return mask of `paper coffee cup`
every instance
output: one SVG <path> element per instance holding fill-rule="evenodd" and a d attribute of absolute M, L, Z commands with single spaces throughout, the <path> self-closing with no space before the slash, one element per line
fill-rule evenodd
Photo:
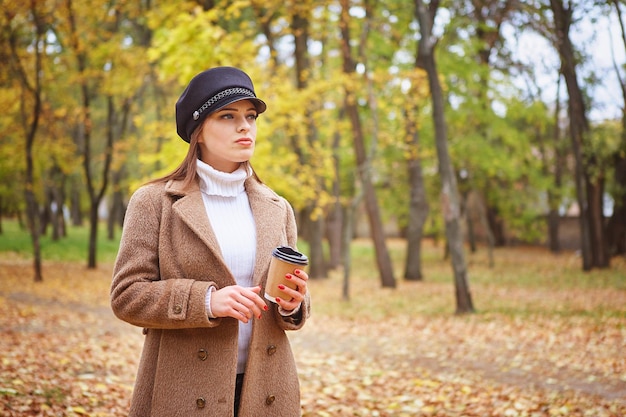
<path fill-rule="evenodd" d="M 295 269 L 301 269 L 308 264 L 308 258 L 303 254 L 288 246 L 276 247 L 272 252 L 272 257 L 270 263 L 264 296 L 268 300 L 275 303 L 275 298 L 289 299 L 286 293 L 277 287 L 281 284 L 292 289 L 296 289 L 296 284 L 291 280 L 285 278 L 286 274 L 293 274 Z"/>

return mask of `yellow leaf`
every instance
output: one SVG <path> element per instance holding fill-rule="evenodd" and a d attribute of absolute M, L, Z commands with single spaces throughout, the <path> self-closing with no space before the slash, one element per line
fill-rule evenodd
<path fill-rule="evenodd" d="M 81 406 L 70 406 L 68 409 L 69 412 L 72 412 L 76 414 L 89 416 L 87 415 L 89 415 L 87 411 Z"/>
<path fill-rule="evenodd" d="M 414 379 L 414 384 L 418 386 L 422 386 L 427 387 L 436 388 L 440 386 L 440 383 L 436 381 L 424 379 Z"/>

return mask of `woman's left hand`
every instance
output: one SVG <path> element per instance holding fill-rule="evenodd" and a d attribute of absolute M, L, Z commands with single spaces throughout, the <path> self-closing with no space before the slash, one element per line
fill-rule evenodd
<path fill-rule="evenodd" d="M 295 269 L 293 274 L 288 274 L 286 277 L 291 280 L 297 285 L 296 289 L 292 289 L 288 287 L 280 288 L 290 299 L 276 298 L 276 302 L 285 310 L 290 311 L 298 307 L 304 299 L 307 292 L 307 282 L 309 278 L 307 273 L 304 271 L 299 269 Z"/>

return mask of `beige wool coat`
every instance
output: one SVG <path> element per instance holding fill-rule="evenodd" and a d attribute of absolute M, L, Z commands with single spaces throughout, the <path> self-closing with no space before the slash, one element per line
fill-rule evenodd
<path fill-rule="evenodd" d="M 197 183 L 185 190 L 179 181 L 170 181 L 166 184 L 149 184 L 136 191 L 129 202 L 111 289 L 111 305 L 116 316 L 127 322 L 144 328 L 145 340 L 134 389 L 129 417 L 177 417 L 204 416 L 233 417 L 237 357 L 238 321 L 232 318 L 209 319 L 205 305 L 205 294 L 210 286 L 222 287 L 235 284 L 234 278 L 225 264 L 205 210 L 200 190 Z M 280 315 L 275 304 L 268 302 L 269 311 L 263 312 L 262 319 L 254 321 L 240 407 L 240 417 L 292 417 L 301 415 L 298 379 L 293 355 L 285 330 L 299 329 L 307 319 L 310 309 L 308 294 L 299 313 L 290 318 Z M 252 177 L 244 183 L 257 229 L 257 247 L 253 281 L 264 288 L 272 249 L 282 245 L 296 246 L 297 232 L 293 210 L 288 202 Z"/>

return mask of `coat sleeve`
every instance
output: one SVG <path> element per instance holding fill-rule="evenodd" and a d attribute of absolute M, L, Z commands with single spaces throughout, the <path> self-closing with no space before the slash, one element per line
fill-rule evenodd
<path fill-rule="evenodd" d="M 210 281 L 199 281 L 192 279 L 162 279 L 159 266 L 159 242 L 162 206 L 161 199 L 161 189 L 157 186 L 145 186 L 136 191 L 131 198 L 127 210 L 119 249 L 113 272 L 113 279 L 110 293 L 112 310 L 117 317 L 133 325 L 150 328 L 163 328 L 168 329 L 202 327 L 212 327 L 219 324 L 219 320 L 209 320 L 205 305 L 205 296 L 209 287 L 216 284 Z"/>

